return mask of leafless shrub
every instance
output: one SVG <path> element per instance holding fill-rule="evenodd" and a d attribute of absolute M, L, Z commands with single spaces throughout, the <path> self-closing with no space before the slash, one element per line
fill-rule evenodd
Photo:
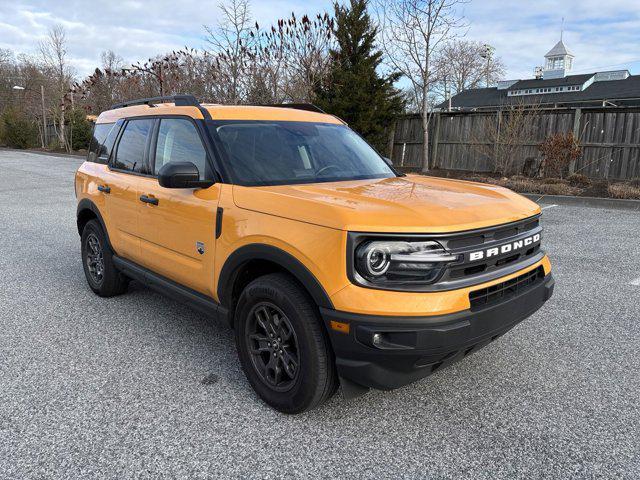
<path fill-rule="evenodd" d="M 474 129 L 471 140 L 472 148 L 482 155 L 492 160 L 494 172 L 507 176 L 514 173 L 514 167 L 518 159 L 518 152 L 523 146 L 535 142 L 536 128 L 534 120 L 541 110 L 537 104 L 528 105 L 521 102 L 516 104 L 504 106 L 494 115 L 483 116 L 480 122 L 480 128 Z"/>
<path fill-rule="evenodd" d="M 592 181 L 584 174 L 575 173 L 568 176 L 567 179 L 572 187 L 586 188 L 592 185 Z"/>
<path fill-rule="evenodd" d="M 617 183 L 609 185 L 608 190 L 609 194 L 612 198 L 623 199 L 640 199 L 640 187 L 633 186 L 629 183 Z"/>
<path fill-rule="evenodd" d="M 566 133 L 557 133 L 549 137 L 542 142 L 539 147 L 544 159 L 543 164 L 543 172 L 545 176 L 562 178 L 567 175 L 570 164 L 582 156 L 582 150 L 572 132 Z"/>

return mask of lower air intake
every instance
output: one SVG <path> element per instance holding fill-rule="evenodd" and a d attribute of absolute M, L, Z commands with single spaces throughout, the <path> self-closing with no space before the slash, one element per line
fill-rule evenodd
<path fill-rule="evenodd" d="M 525 290 L 533 286 L 544 279 L 544 268 L 541 266 L 536 269 L 504 282 L 482 289 L 470 292 L 469 297 L 471 306 L 471 310 L 477 309 L 503 301 L 515 296 Z"/>

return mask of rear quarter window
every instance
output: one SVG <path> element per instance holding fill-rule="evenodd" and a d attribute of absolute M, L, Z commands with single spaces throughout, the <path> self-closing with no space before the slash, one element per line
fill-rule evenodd
<path fill-rule="evenodd" d="M 87 161 L 98 163 L 106 163 L 106 160 L 101 159 L 102 148 L 110 132 L 116 123 L 102 123 L 95 125 L 90 143 L 89 152 L 88 151 Z"/>

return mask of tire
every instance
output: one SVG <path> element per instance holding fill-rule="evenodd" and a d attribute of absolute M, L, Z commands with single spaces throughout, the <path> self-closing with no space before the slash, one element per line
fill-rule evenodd
<path fill-rule="evenodd" d="M 128 284 L 128 278 L 117 270 L 113 262 L 113 253 L 106 240 L 106 236 L 100 224 L 95 220 L 90 220 L 84 227 L 81 238 L 81 249 L 82 261 L 86 279 L 92 291 L 102 297 L 109 297 L 121 294 L 127 291 Z"/>
<path fill-rule="evenodd" d="M 310 410 L 320 405 L 333 395 L 337 387 L 337 377 L 334 359 L 327 334 L 319 316 L 317 307 L 307 293 L 287 274 L 275 273 L 260 277 L 249 284 L 242 293 L 237 304 L 234 321 L 236 346 L 244 373 L 255 391 L 269 405 L 282 413 L 295 414 Z"/>

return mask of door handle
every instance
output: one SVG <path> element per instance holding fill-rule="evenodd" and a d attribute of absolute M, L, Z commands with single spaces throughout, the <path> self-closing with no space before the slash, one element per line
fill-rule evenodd
<path fill-rule="evenodd" d="M 110 188 L 109 186 L 105 185 L 98 185 L 97 190 L 106 194 L 109 194 L 111 189 Z"/>
<path fill-rule="evenodd" d="M 157 198 L 148 196 L 146 195 L 142 195 L 138 198 L 144 203 L 149 203 L 147 204 L 157 205 L 159 204 L 159 200 Z"/>

